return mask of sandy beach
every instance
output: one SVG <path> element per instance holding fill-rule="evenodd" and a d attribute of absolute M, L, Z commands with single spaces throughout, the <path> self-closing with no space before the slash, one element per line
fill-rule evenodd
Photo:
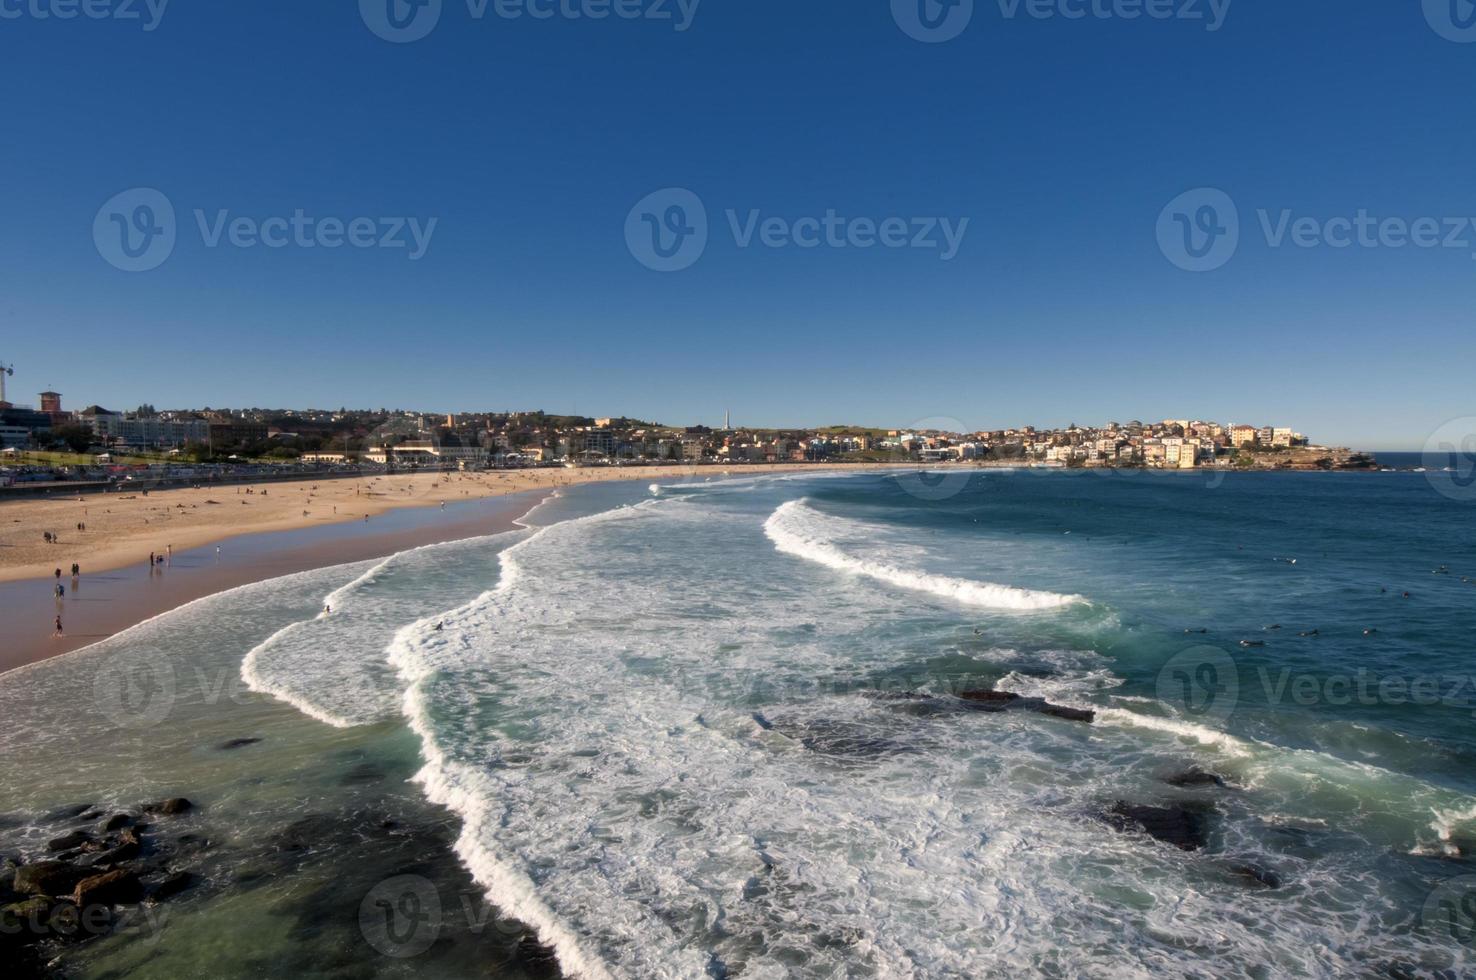
<path fill-rule="evenodd" d="M 515 519 L 558 488 L 612 480 L 663 482 L 861 467 L 808 465 L 626 467 L 390 475 L 244 486 L 221 486 L 14 500 L 0 503 L 0 622 L 6 623 L 0 653 L 1 672 L 84 647 L 170 609 L 237 586 L 320 567 L 386 556 L 414 547 L 510 530 Z M 63 617 L 63 635 L 53 636 L 55 616 Z M 150 568 L 149 555 L 161 556 L 160 565 Z M 82 572 L 75 580 L 69 572 L 75 562 Z M 44 533 L 52 532 L 60 543 L 47 543 Z M 65 594 L 58 600 L 53 591 L 59 583 Z"/>
<path fill-rule="evenodd" d="M 721 476 L 847 468 L 810 464 L 720 467 L 660 466 L 569 469 L 555 468 L 477 473 L 423 473 L 312 480 L 249 486 L 220 486 L 0 501 L 0 582 L 49 577 L 59 568 L 67 576 L 73 563 L 79 564 L 84 575 L 147 563 L 150 552 L 161 555 L 222 542 L 238 535 L 368 520 L 401 507 L 436 507 L 442 504 L 611 480 L 707 479 Z M 50 531 L 60 543 L 48 543 L 43 536 Z"/>

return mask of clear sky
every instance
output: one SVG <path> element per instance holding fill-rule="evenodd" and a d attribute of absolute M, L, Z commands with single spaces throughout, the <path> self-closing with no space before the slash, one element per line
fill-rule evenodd
<path fill-rule="evenodd" d="M 1320 441 L 1377 449 L 1418 449 L 1443 422 L 1476 413 L 1476 224 L 1466 223 L 1454 248 L 1350 244 L 1331 219 L 1437 219 L 1442 241 L 1476 211 L 1476 31 L 1463 26 L 1472 1 L 1235 0 L 1146 0 L 1202 19 L 1130 17 L 1137 0 L 984 0 L 951 11 L 925 0 L 944 26 L 930 35 L 908 0 L 662 0 L 568 0 L 541 19 L 516 0 L 447 0 L 419 11 L 404 0 L 185 2 L 84 0 L 108 18 L 54 16 L 83 0 L 0 0 L 0 78 L 6 94 L 0 168 L 0 360 L 16 363 L 12 401 L 54 386 L 69 405 L 401 407 L 440 411 L 532 409 L 715 424 L 730 407 L 736 423 L 904 425 L 943 418 L 971 427 L 1185 417 L 1295 426 Z M 376 242 L 401 217 L 434 227 L 419 259 L 410 248 L 242 247 L 210 236 L 220 220 L 288 218 L 372 218 Z M 1239 209 L 1239 248 L 1213 271 L 1186 272 L 1159 242 L 1160 215 L 1179 194 L 1217 188 Z M 680 272 L 652 271 L 627 244 L 627 220 L 666 222 L 665 204 L 631 210 L 665 187 L 690 190 L 708 214 L 707 250 Z M 97 244 L 135 219 L 135 197 L 104 205 L 132 188 L 156 188 L 175 210 L 173 251 L 152 271 L 122 272 Z M 969 223 L 958 247 L 838 247 L 801 218 L 874 220 L 939 219 Z M 755 211 L 817 246 L 773 247 L 742 236 Z M 1274 232 L 1282 217 L 1316 219 L 1303 248 L 1262 229 L 1261 209 Z M 405 44 L 386 40 L 388 11 L 428 35 Z M 617 5 L 672 19 L 566 16 Z M 1209 230 L 1195 197 L 1176 215 Z"/>

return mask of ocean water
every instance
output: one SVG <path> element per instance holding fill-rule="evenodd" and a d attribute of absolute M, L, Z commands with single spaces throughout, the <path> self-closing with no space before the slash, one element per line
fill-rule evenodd
<path fill-rule="evenodd" d="M 539 937 L 567 974 L 594 977 L 1469 977 L 1476 958 L 1476 505 L 1421 474 L 1128 474 L 989 470 L 946 473 L 818 475 L 580 488 L 534 509 L 524 530 L 291 577 L 201 601 L 67 659 L 0 678 L 1 809 L 35 814 L 79 797 L 191 794 L 232 841 L 251 841 L 306 813 L 352 810 L 366 789 L 340 779 L 347 758 L 401 776 L 392 789 L 451 822 L 448 846 L 480 897 Z M 190 969 L 206 935 L 211 976 L 251 976 L 266 962 L 312 977 L 340 969 L 292 952 L 309 938 L 269 926 L 293 900 L 291 884 L 243 892 L 231 844 L 212 867 L 214 889 L 184 903 L 148 947 L 120 936 L 77 955 L 80 975 Z M 517 962 L 490 967 L 461 947 L 435 946 L 423 960 L 386 955 L 347 935 L 355 975 L 520 975 Z M 1208 828 L 1205 847 L 1190 852 L 1110 826 L 1103 816 L 1117 804 L 1198 807 Z M 991 689 L 1096 712 L 1091 724 L 1026 710 L 972 711 L 958 693 Z M 340 886 L 351 900 L 402 867 L 361 862 Z M 257 734 L 274 756 L 211 753 L 215 741 Z M 113 681 L 145 672 L 149 696 L 120 696 Z M 1227 785 L 1171 786 L 1187 771 L 1214 773 Z M 267 924 L 241 936 L 240 918 Z"/>

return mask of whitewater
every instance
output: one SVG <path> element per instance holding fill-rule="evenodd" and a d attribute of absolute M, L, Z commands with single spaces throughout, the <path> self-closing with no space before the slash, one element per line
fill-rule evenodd
<path fill-rule="evenodd" d="M 1470 796 L 1366 761 L 1343 759 L 1259 731 L 1234 734 L 1125 691 L 1124 664 L 1108 651 L 1123 628 L 1116 612 L 1061 585 L 1080 574 L 1061 564 L 1048 587 L 1009 584 L 1024 573 L 997 539 L 960 553 L 909 527 L 820 506 L 792 479 L 779 486 L 664 487 L 651 498 L 484 540 L 411 551 L 366 570 L 326 597 L 334 613 L 288 625 L 251 650 L 241 670 L 248 683 L 333 726 L 375 724 L 399 713 L 422 742 L 421 789 L 462 819 L 456 852 L 494 903 L 534 927 L 570 974 L 590 977 L 1108 975 L 1350 975 L 1377 963 L 1451 964 L 1464 954 L 1408 927 L 1410 912 L 1362 847 L 1401 853 L 1444 845 L 1470 813 Z M 1191 766 L 1213 768 L 1245 789 L 1226 800 L 1215 853 L 1189 855 L 1104 828 L 1099 813 L 1114 799 L 1160 791 L 1162 773 Z M 895 695 L 947 698 L 966 682 L 1098 711 L 1092 727 L 1028 714 L 969 715 L 910 711 Z M 1296 887 L 1275 903 L 1236 880 L 1235 866 L 1271 861 Z M 1313 854 L 1300 843 L 1332 813 L 1343 813 L 1351 840 Z M 435 602 L 474 581 L 488 586 L 452 607 Z"/>

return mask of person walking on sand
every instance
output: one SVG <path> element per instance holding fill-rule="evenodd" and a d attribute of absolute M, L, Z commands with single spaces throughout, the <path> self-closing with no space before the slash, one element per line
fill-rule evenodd
<path fill-rule="evenodd" d="M 56 615 L 54 622 L 54 629 L 53 638 L 63 637 L 64 635 L 62 620 L 61 615 Z"/>
<path fill-rule="evenodd" d="M 59 582 L 61 578 L 62 574 L 61 570 L 59 567 L 55 569 L 54 574 L 55 579 Z"/>

